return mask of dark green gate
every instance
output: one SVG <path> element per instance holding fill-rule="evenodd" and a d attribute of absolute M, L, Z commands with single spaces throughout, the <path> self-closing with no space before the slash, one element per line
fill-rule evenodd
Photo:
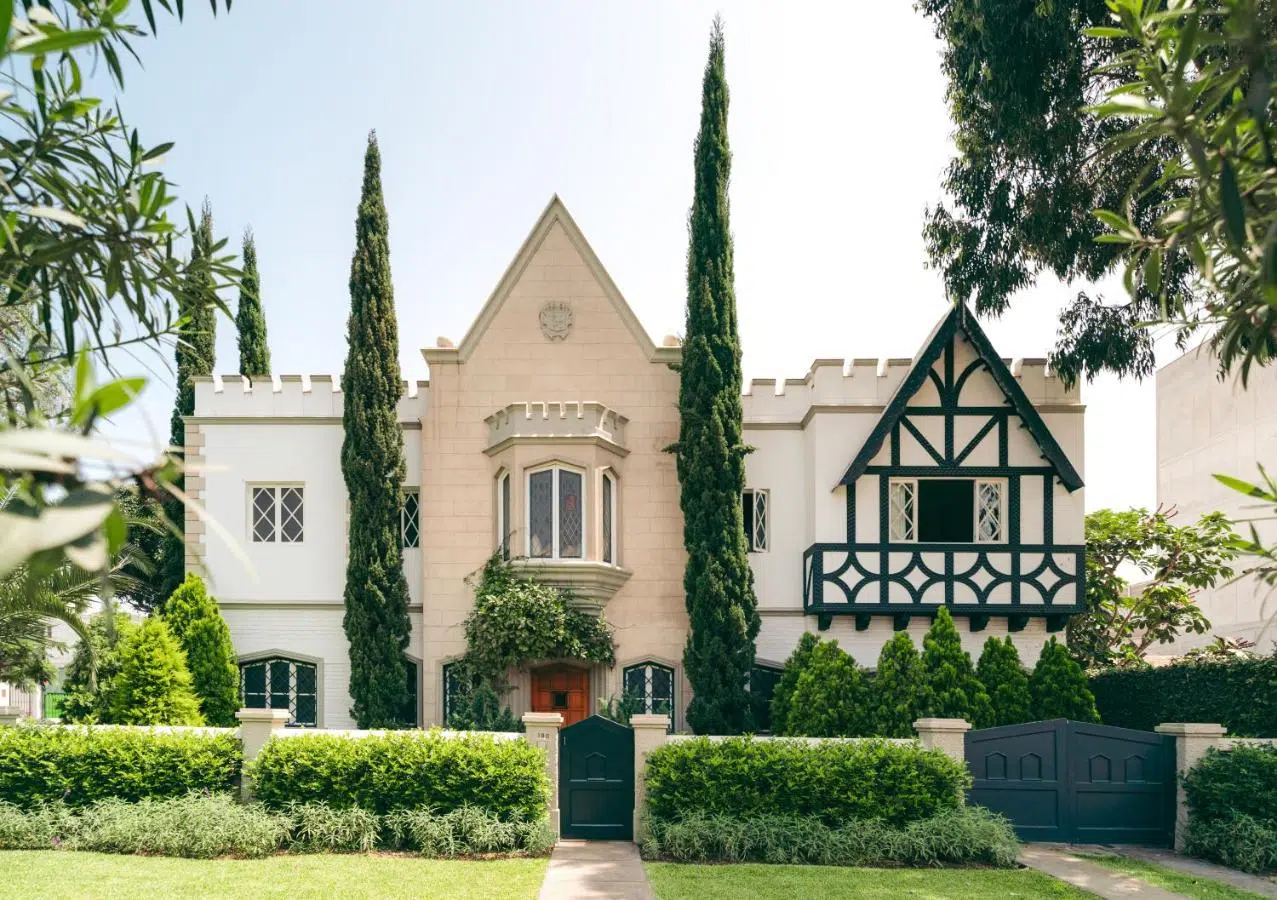
<path fill-rule="evenodd" d="M 965 756 L 974 779 L 968 801 L 1009 817 L 1020 839 L 1031 841 L 1171 845 L 1175 811 L 1175 745 L 1171 736 L 1061 719 L 972 731 L 966 735 Z"/>
<path fill-rule="evenodd" d="M 595 714 L 564 729 L 560 732 L 560 755 L 559 760 L 561 837 L 571 839 L 629 840 L 633 838 L 634 791 L 634 738 L 632 729 Z"/>

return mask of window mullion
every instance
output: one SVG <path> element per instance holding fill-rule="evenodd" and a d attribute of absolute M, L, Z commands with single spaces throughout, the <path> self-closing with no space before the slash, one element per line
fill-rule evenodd
<path fill-rule="evenodd" d="M 556 468 L 552 472 L 552 507 L 551 511 L 552 525 L 552 559 L 560 559 L 560 493 L 559 489 L 560 475 L 560 470 Z"/>

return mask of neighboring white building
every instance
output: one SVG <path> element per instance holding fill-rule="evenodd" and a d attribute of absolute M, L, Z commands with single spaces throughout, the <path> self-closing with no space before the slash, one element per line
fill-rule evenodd
<path fill-rule="evenodd" d="M 563 660 L 541 660 L 510 676 L 513 711 L 562 711 L 570 723 L 594 711 L 597 699 L 637 690 L 652 710 L 670 709 L 679 728 L 691 693 L 680 665 L 687 625 L 682 584 L 684 558 L 678 479 L 668 447 L 678 436 L 678 341 L 652 342 L 563 205 L 553 198 L 462 342 L 425 349 L 431 380 L 407 385 L 398 409 L 408 466 L 403 532 L 413 631 L 409 651 L 419 724 L 441 723 L 446 714 L 450 665 L 466 651 L 461 625 L 472 604 L 466 580 L 505 539 L 517 563 L 550 583 L 569 585 L 588 608 L 605 611 L 616 632 L 617 666 L 611 669 Z M 744 503 L 761 618 L 756 687 L 764 691 L 804 630 L 823 630 L 869 666 L 894 630 L 908 630 L 919 642 L 935 610 L 946 604 L 958 618 L 966 647 L 975 652 L 989 635 L 1012 634 L 1026 663 L 1034 662 L 1044 639 L 1079 608 L 1083 575 L 1082 404 L 1039 360 L 1003 360 L 965 307 L 950 308 L 912 360 L 817 360 L 802 380 L 753 381 L 744 399 L 748 483 Z M 293 375 L 257 382 L 234 376 L 197 379 L 195 414 L 187 420 L 188 459 L 206 466 L 206 475 L 187 477 L 187 488 L 239 542 L 254 571 L 187 514 L 188 568 L 208 573 L 240 658 L 246 705 L 290 707 L 298 724 L 350 726 L 347 645 L 342 626 L 347 530 L 346 494 L 340 466 L 342 396 L 337 375 Z"/>
<path fill-rule="evenodd" d="M 1203 513 L 1219 510 L 1235 521 L 1260 518 L 1255 524 L 1265 545 L 1277 544 L 1277 522 L 1270 518 L 1274 513 L 1215 480 L 1213 474 L 1226 474 L 1252 482 L 1260 480 L 1257 464 L 1262 464 L 1270 474 L 1277 473 L 1277 368 L 1253 368 L 1245 390 L 1236 376 L 1219 379 L 1217 358 L 1205 347 L 1187 353 L 1157 371 L 1157 500 L 1160 507 L 1177 509 L 1176 524 L 1183 525 L 1196 521 Z M 1196 600 L 1213 626 L 1207 635 L 1188 635 L 1160 652 L 1178 654 L 1211 641 L 1214 635 L 1253 640 L 1264 653 L 1277 638 L 1277 593 L 1248 576 L 1197 594 Z M 1243 557 L 1233 565 L 1240 572 L 1249 565 Z M 1244 522 L 1238 527 L 1245 532 L 1249 526 Z"/>

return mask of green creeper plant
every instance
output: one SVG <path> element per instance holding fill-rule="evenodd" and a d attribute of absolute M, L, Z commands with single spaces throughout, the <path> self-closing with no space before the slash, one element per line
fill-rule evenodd
<path fill-rule="evenodd" d="M 409 643 L 408 588 L 403 569 L 400 528 L 401 486 L 407 471 L 396 407 L 401 395 L 398 336 L 389 258 L 388 223 L 381 183 L 381 160 L 375 132 L 368 136 L 362 188 L 356 223 L 356 243 L 349 282 L 351 308 L 348 323 L 348 353 L 342 377 L 344 438 L 340 460 L 349 498 L 350 520 L 346 577 L 344 629 L 350 645 L 350 694 L 353 701 L 352 714 L 361 729 L 400 726 L 408 702 L 407 675 L 403 655 Z"/>
<path fill-rule="evenodd" d="M 921 657 L 907 632 L 898 632 L 882 646 L 875 675 L 870 685 L 873 735 L 883 737 L 906 738 L 914 736 L 913 723 L 924 714 L 927 707 L 928 688 Z"/>
<path fill-rule="evenodd" d="M 208 725 L 230 728 L 236 724 L 235 713 L 239 707 L 238 666 L 229 630 L 219 611 L 215 600 L 208 595 L 203 581 L 198 575 L 188 574 L 185 581 L 168 599 L 163 608 L 163 618 L 185 652 L 194 691 L 198 698 L 201 712 Z"/>
<path fill-rule="evenodd" d="M 923 666 L 928 692 L 926 708 L 928 717 L 961 718 L 973 723 L 987 721 L 990 715 L 989 696 L 975 673 L 970 657 L 962 647 L 959 634 L 947 608 L 941 607 L 924 639 Z"/>
<path fill-rule="evenodd" d="M 786 661 L 782 674 L 774 690 L 771 706 L 772 731 L 776 734 L 785 734 L 791 705 L 792 696 L 797 685 L 798 679 L 810 660 L 812 652 L 821 640 L 813 633 L 804 631 L 797 645 Z"/>
<path fill-rule="evenodd" d="M 1062 718 L 1088 722 L 1099 722 L 1094 695 L 1089 688 L 1085 672 L 1070 656 L 1066 647 L 1052 637 L 1044 646 L 1030 679 L 1034 718 L 1040 720 Z"/>
<path fill-rule="evenodd" d="M 820 641 L 812 651 L 809 661 L 800 674 L 790 702 L 785 734 L 818 737 L 854 737 L 868 734 L 872 728 L 868 708 L 868 691 L 864 676 L 853 658 L 839 647 L 836 640 Z"/>
<path fill-rule="evenodd" d="M 271 362 L 268 342 L 266 321 L 260 295 L 260 282 L 254 236 L 251 229 L 245 231 L 242 246 L 242 259 L 243 271 L 236 320 L 239 356 L 239 373 L 244 377 L 271 375 Z"/>
<path fill-rule="evenodd" d="M 126 636 L 119 648 L 119 670 L 110 687 L 108 705 L 111 721 L 118 724 L 141 725 L 204 725 L 183 650 L 162 618 L 153 615 Z"/>
<path fill-rule="evenodd" d="M 988 637 L 977 665 L 977 675 L 990 699 L 989 717 L 986 721 L 974 723 L 976 727 L 989 727 L 1022 723 L 1033 720 L 1033 705 L 1028 676 L 1021 663 L 1018 652 L 1009 636 L 1002 640 L 995 637 Z"/>
<path fill-rule="evenodd" d="M 711 35 L 709 58 L 704 72 L 701 122 L 695 146 L 695 188 L 688 226 L 686 335 L 680 365 L 680 434 L 675 446 L 687 560 L 683 584 L 690 626 L 684 653 L 684 669 L 694 693 L 686 717 L 696 733 L 739 734 L 752 727 L 752 706 L 746 683 L 754 660 L 754 642 L 760 627 L 744 529 L 741 495 L 745 485 L 741 366 L 734 287 L 733 253 L 728 194 L 731 154 L 728 141 L 728 89 L 725 74 L 725 45 L 721 19 L 715 19 Z"/>

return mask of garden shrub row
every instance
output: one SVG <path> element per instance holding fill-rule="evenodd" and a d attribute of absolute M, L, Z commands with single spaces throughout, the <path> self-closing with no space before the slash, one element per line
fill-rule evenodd
<path fill-rule="evenodd" d="M 671 742 L 653 751 L 647 758 L 646 795 L 652 820 L 668 824 L 696 816 L 723 816 L 745 818 L 769 815 L 812 817 L 832 827 L 875 818 L 895 828 L 961 806 L 971 778 L 965 765 L 936 749 L 924 749 L 916 744 L 875 740 L 810 742 L 798 740 L 761 740 L 744 737 L 713 741 L 703 738 Z"/>
<path fill-rule="evenodd" d="M 1265 872 L 1277 869 L 1277 746 L 1270 744 L 1241 744 L 1226 750 L 1211 749 L 1186 775 L 1183 782 L 1189 809 L 1189 827 L 1186 837 L 1187 849 L 1192 854 L 1251 872 Z"/>
<path fill-rule="evenodd" d="M 270 740 L 251 765 L 255 795 L 268 809 L 283 810 L 291 804 L 324 803 L 336 808 L 357 807 L 379 815 L 400 810 L 434 809 L 446 812 L 471 805 L 488 811 L 502 821 L 539 819 L 547 810 L 550 787 L 546 777 L 543 751 L 521 740 L 499 740 L 490 735 L 446 736 L 440 733 L 402 732 L 356 739 L 337 735 L 303 734 Z"/>
<path fill-rule="evenodd" d="M 761 815 L 743 818 L 727 815 L 692 814 L 677 822 L 648 822 L 641 839 L 641 851 L 645 858 L 692 862 L 754 862 L 790 864 L 857 866 L 876 865 L 938 865 L 969 864 L 1013 867 L 1020 849 L 1013 830 L 1006 820 L 978 806 L 946 810 L 898 828 L 873 819 L 832 827 L 812 816 Z"/>
<path fill-rule="evenodd" d="M 486 810 L 466 806 L 441 815 L 425 808 L 380 815 L 356 807 L 338 808 L 320 804 L 293 804 L 283 811 L 272 811 L 259 804 L 240 805 L 230 794 L 193 795 L 178 798 L 148 799 L 133 803 L 107 798 L 79 811 L 61 803 L 40 803 L 27 810 L 0 801 L 0 850 L 60 849 L 197 858 L 260 857 L 282 850 L 297 852 L 364 852 L 386 850 L 414 852 L 430 857 L 512 854 L 545 855 L 554 845 L 554 832 L 545 818 L 502 820 Z"/>
<path fill-rule="evenodd" d="M 242 765 L 241 745 L 234 732 L 158 732 L 118 728 L 71 728 L 39 725 L 0 728 L 0 800 L 25 808 L 48 802 L 63 802 L 74 808 L 111 798 L 132 802 L 155 798 L 180 797 L 192 792 L 220 792 L 232 790 Z"/>
<path fill-rule="evenodd" d="M 1238 658 L 1227 660 L 1184 661 L 1164 667 L 1110 670 L 1091 676 L 1090 683 L 1102 721 L 1106 724 L 1147 731 L 1164 722 L 1200 722 L 1221 723 L 1234 735 L 1244 737 L 1277 737 L 1277 655 L 1258 658 Z"/>

